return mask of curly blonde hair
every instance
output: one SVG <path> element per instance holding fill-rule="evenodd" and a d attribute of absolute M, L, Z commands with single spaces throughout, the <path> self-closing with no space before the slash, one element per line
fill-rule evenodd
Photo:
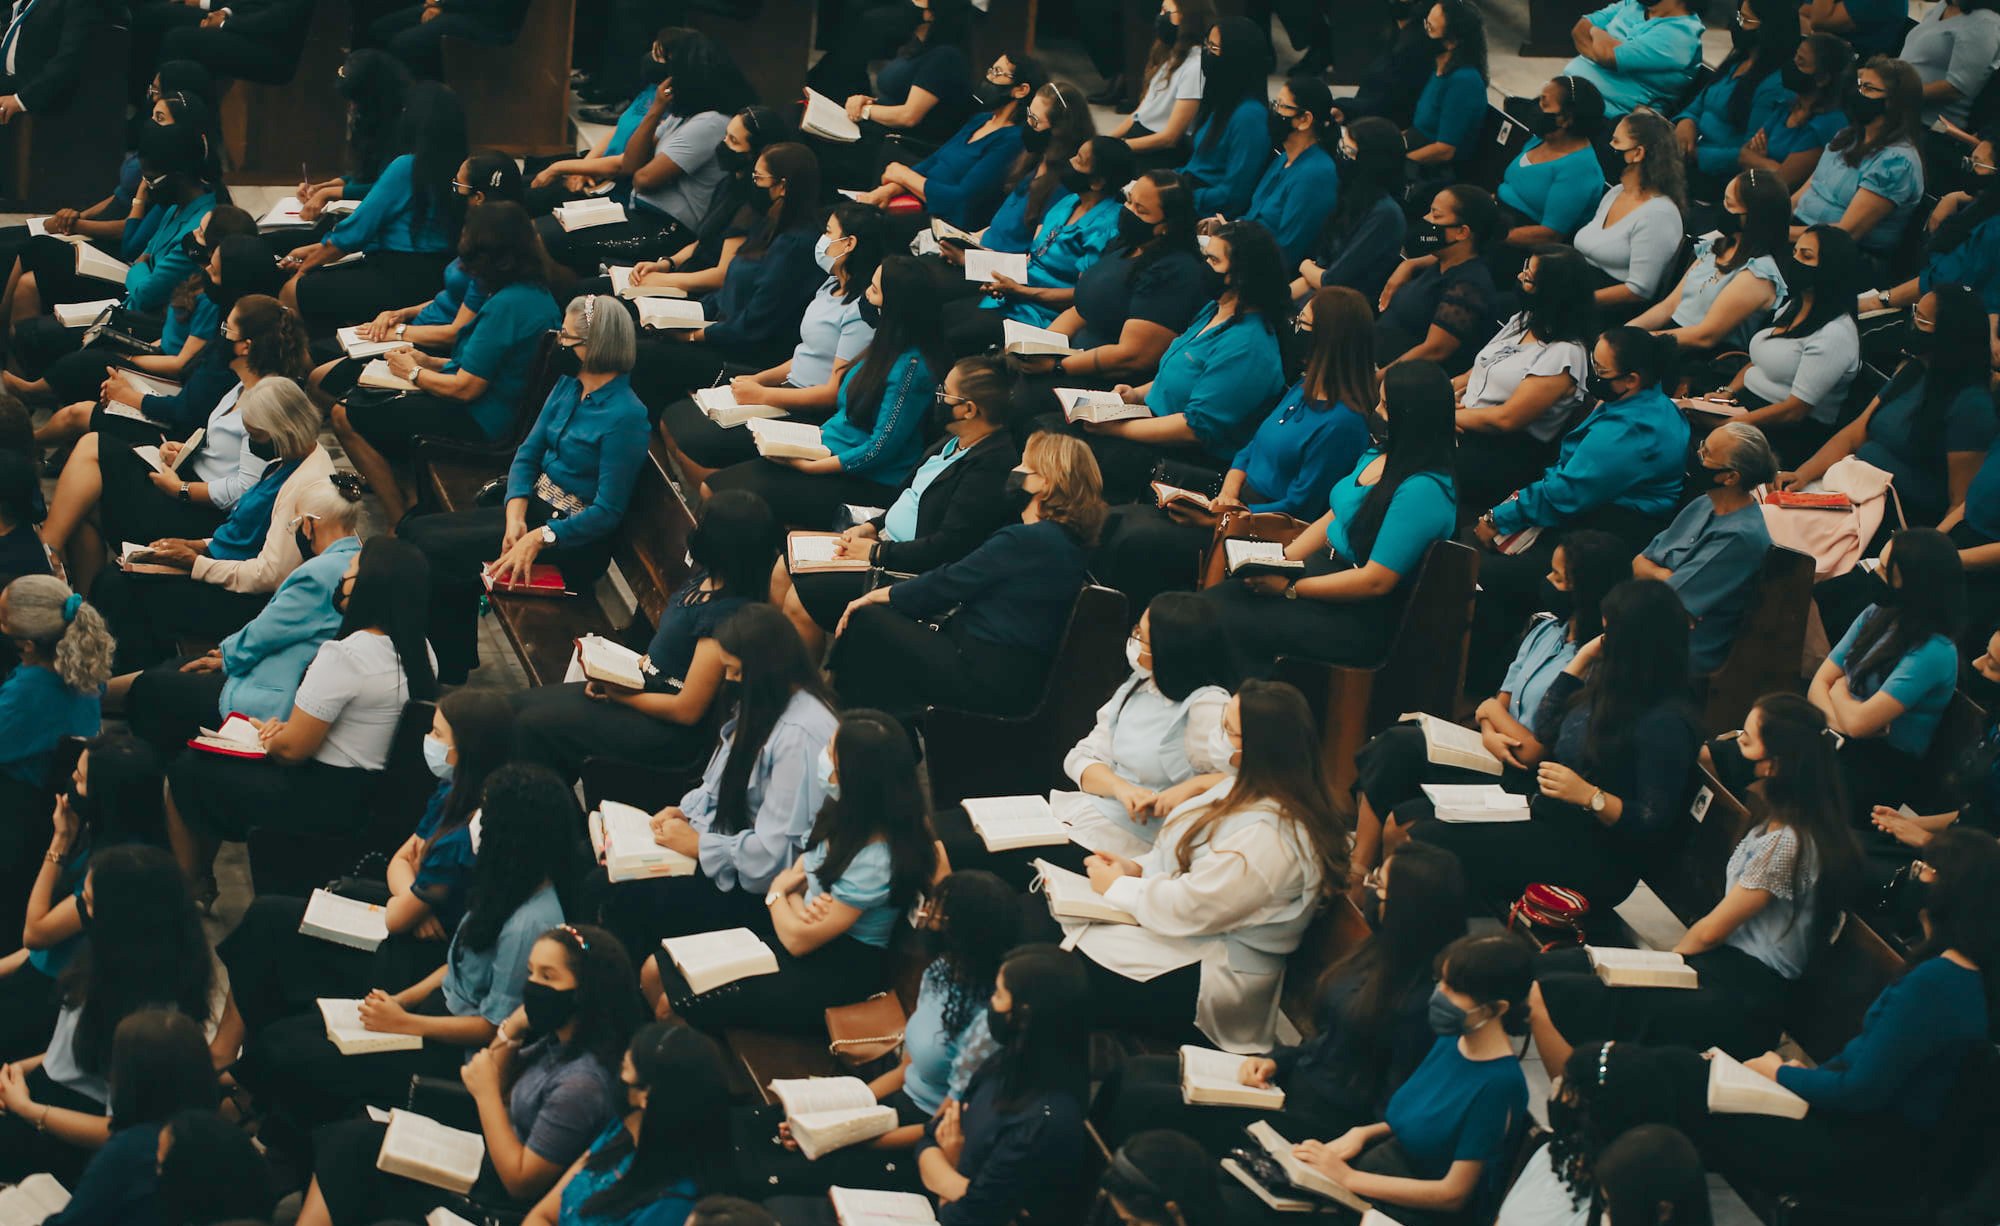
<path fill-rule="evenodd" d="M 1108 513 L 1099 465 L 1087 444 L 1073 435 L 1044 431 L 1032 435 L 1023 450 L 1023 461 L 1048 484 L 1040 499 L 1040 518 L 1065 525 L 1086 546 L 1094 544 Z"/>
<path fill-rule="evenodd" d="M 99 692 L 112 673 L 114 641 L 102 616 L 63 582 L 49 575 L 19 577 L 5 588 L 6 610 L 5 628 L 8 635 L 32 641 L 40 653 L 51 658 L 54 670 L 67 688 L 79 694 Z"/>

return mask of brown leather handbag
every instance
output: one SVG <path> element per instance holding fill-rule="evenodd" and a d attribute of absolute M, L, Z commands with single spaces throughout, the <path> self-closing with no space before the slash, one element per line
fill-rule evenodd
<path fill-rule="evenodd" d="M 855 1004 L 827 1008 L 825 1014 L 829 1052 L 846 1067 L 864 1075 L 887 1071 L 890 1062 L 900 1058 L 907 1018 L 898 997 L 893 992 L 882 992 Z"/>
<path fill-rule="evenodd" d="M 1223 513 L 1216 524 L 1209 550 L 1204 562 L 1201 586 L 1205 588 L 1216 586 L 1227 577 L 1226 560 L 1222 542 L 1231 539 L 1265 540 L 1288 544 L 1310 525 L 1283 513 L 1253 513 L 1246 510 L 1231 510 Z"/>

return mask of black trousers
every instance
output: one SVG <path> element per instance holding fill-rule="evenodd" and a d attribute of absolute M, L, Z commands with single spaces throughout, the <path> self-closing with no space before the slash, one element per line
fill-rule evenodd
<path fill-rule="evenodd" d="M 1789 993 L 1787 981 L 1751 955 L 1726 944 L 1686 958 L 1697 971 L 1701 985 L 1693 989 L 1610 987 L 1591 969 L 1587 953 L 1582 947 L 1552 951 L 1539 958 L 1535 971 L 1552 1022 L 1573 1047 L 1607 1039 L 1628 1040 L 1703 1050 L 1716 1045 L 1739 1059 L 1748 1059 L 1773 1048 L 1782 1030 L 1784 1008 Z"/>
<path fill-rule="evenodd" d="M 60 238 L 44 235 L 31 238 L 21 250 L 19 258 L 23 271 L 35 275 L 37 295 L 44 307 L 114 298 L 122 300 L 126 294 L 123 284 L 78 274 L 76 270 L 76 247 Z M 108 250 L 109 254 L 117 255 L 115 247 Z"/>
<path fill-rule="evenodd" d="M 214 643 L 242 628 L 263 609 L 271 593 L 241 593 L 185 575 L 134 574 L 108 566 L 93 582 L 90 598 L 108 624 L 116 641 L 114 672 L 119 674 L 141 670 L 176 655 L 176 643 L 183 639 Z"/>
<path fill-rule="evenodd" d="M 681 452 L 703 468 L 722 469 L 756 460 L 758 456 L 753 436 L 745 426 L 721 427 L 697 406 L 691 397 L 683 396 L 665 403 L 660 412 L 660 422 Z M 659 402 L 648 398 L 649 406 Z"/>
<path fill-rule="evenodd" d="M 1371 738 L 1356 754 L 1356 790 L 1365 797 L 1378 816 L 1387 814 L 1423 795 L 1423 784 L 1493 783 L 1497 780 L 1492 775 L 1456 767 L 1436 765 L 1429 760 L 1427 743 L 1420 727 L 1413 723 L 1398 723 Z M 1503 767 L 1505 774 L 1497 781 L 1516 794 L 1532 794 L 1534 781 L 1531 773 Z"/>
<path fill-rule="evenodd" d="M 454 252 L 419 253 L 378 250 L 368 252 L 359 263 L 313 269 L 298 281 L 297 292 L 300 313 L 311 335 L 325 335 L 341 327 L 371 320 L 381 312 L 432 298 L 442 286 L 444 271 L 454 257 Z M 448 15 L 428 24 L 437 26 L 453 19 Z"/>
<path fill-rule="evenodd" d="M 1239 662 L 1249 675 L 1265 675 L 1279 656 L 1301 656 L 1341 665 L 1367 665 L 1379 660 L 1387 648 L 1403 602 L 1398 594 L 1363 600 L 1340 602 L 1261 595 L 1237 581 L 1227 581 L 1200 593 L 1219 613 Z M 1307 560 L 1304 575 L 1311 578 L 1349 568 L 1322 552 Z"/>
<path fill-rule="evenodd" d="M 932 814 L 933 831 L 943 844 L 954 871 L 973 869 L 991 872 L 1027 896 L 1037 873 L 1033 861 L 1040 859 L 1082 873 L 1089 852 L 1075 842 L 994 852 L 987 849 L 961 805 L 953 805 Z M 1046 912 L 1038 896 L 1029 899 L 1034 909 Z"/>
<path fill-rule="evenodd" d="M 106 545 L 115 555 L 125 541 L 143 545 L 162 538 L 205 539 L 227 518 L 227 513 L 210 505 L 182 501 L 165 493 L 149 479 L 153 470 L 135 454 L 128 439 L 140 433 L 122 428 L 130 420 L 118 418 L 119 427 L 98 431 L 100 477 L 99 518 Z"/>
<path fill-rule="evenodd" d="M 887 507 L 897 494 L 899 488 L 845 472 L 809 473 L 761 457 L 723 469 L 706 482 L 714 494 L 730 489 L 748 490 L 763 498 L 780 524 L 819 531 L 832 528 L 841 505 L 849 503 Z"/>
<path fill-rule="evenodd" d="M 801 605 L 816 624 L 829 633 L 833 631 L 850 603 L 864 594 L 868 583 L 865 572 L 842 571 L 793 573 L 791 580 Z"/>
<path fill-rule="evenodd" d="M 1641 875 L 1613 834 L 1582 809 L 1538 800 L 1531 821 L 1512 823 L 1448 823 L 1436 820 L 1429 800 L 1420 797 L 1398 806 L 1394 816 L 1418 839 L 1456 853 L 1466 874 L 1468 904 L 1472 914 L 1495 914 L 1507 908 L 1530 883 L 1549 883 L 1573 889 L 1585 895 L 1594 913 L 1609 912 L 1629 895 Z"/>
<path fill-rule="evenodd" d="M 760 910 L 745 926 L 773 950 L 779 969 L 777 973 L 740 979 L 697 995 L 662 949 L 653 953 L 665 993 L 675 1014 L 712 1035 L 734 1027 L 753 1026 L 759 1029 L 809 1033 L 823 1032 L 825 1009 L 863 1000 L 887 986 L 887 950 L 868 945 L 849 935 L 842 935 L 804 956 L 792 955 L 777 938 L 767 911 Z"/>
<path fill-rule="evenodd" d="M 666 333 L 640 331 L 637 361 L 631 375 L 633 389 L 647 406 L 664 406 L 690 394 L 694 389 L 712 386 L 735 374 L 755 372 L 785 360 L 796 342 L 743 347 L 671 339 Z"/>
<path fill-rule="evenodd" d="M 988 300 L 984 294 L 960 295 L 945 303 L 942 312 L 947 341 L 953 353 L 966 355 L 986 352 L 1004 343 L 1004 324 L 1007 314 L 1004 310 L 988 308 L 984 305 Z"/>
<path fill-rule="evenodd" d="M 578 779 L 585 759 L 602 756 L 659 764 L 698 764 L 708 753 L 716 740 L 713 722 L 685 726 L 654 718 L 619 704 L 587 698 L 582 683 L 542 686 L 517 691 L 512 697 L 515 710 L 516 757 L 548 766 L 568 782 Z"/>
<path fill-rule="evenodd" d="M 1187 1044 L 1213 1046 L 1193 1024 L 1200 987 L 1200 963 L 1195 963 L 1161 975 L 1142 983 L 1103 966 L 1086 955 L 1082 959 L 1089 979 L 1093 1029 L 1139 1032 Z"/>
<path fill-rule="evenodd" d="M 12 1063 L 46 1051 L 60 1010 L 60 997 L 57 979 L 25 963 L 20 969 L 0 980 L 0 1061 Z"/>
<path fill-rule="evenodd" d="M 205 726 L 212 726 L 224 714 L 218 707 L 228 677 L 221 669 L 203 672 L 182 672 L 183 666 L 196 657 L 177 655 L 143 670 L 134 679 L 127 695 L 126 714 L 131 731 L 170 757 Z"/>
<path fill-rule="evenodd" d="M 1092 571 L 1099 581 L 1127 594 L 1129 614 L 1136 619 L 1161 592 L 1190 591 L 1199 588 L 1203 563 L 1214 534 L 1212 529 L 1175 520 L 1151 502 L 1134 502 L 1112 508 L 1092 559 Z"/>
<path fill-rule="evenodd" d="M 314 1173 L 333 1223 L 423 1222 L 436 1209 L 457 1204 L 459 1199 L 447 1190 L 404 1176 L 385 1173 L 376 1166 L 387 1125 L 367 1118 L 341 1120 L 318 1128 L 313 1135 Z M 481 1162 L 479 1177 L 468 1195 L 477 1205 L 513 1207 L 515 1221 L 532 1205 L 510 1196 L 488 1157 Z"/>
<path fill-rule="evenodd" d="M 997 714 L 1017 714 L 1030 710 L 1042 692 L 1050 661 L 1045 652 L 987 642 L 967 633 L 954 618 L 939 631 L 883 605 L 872 605 L 857 611 L 836 643 L 828 664 L 844 707 L 877 707 L 908 723 L 920 720 L 928 706 L 942 703 L 959 709 Z"/>
<path fill-rule="evenodd" d="M 603 884 L 599 914 L 605 927 L 618 937 L 628 952 L 641 962 L 659 948 L 661 939 L 753 925 L 764 916 L 763 896 L 740 889 L 722 889 L 703 873 L 688 876 Z"/>
<path fill-rule="evenodd" d="M 167 0 L 145 0 L 130 6 L 128 25 L 130 39 L 127 72 L 127 102 L 143 111 L 147 90 L 160 62 L 170 58 L 186 58 L 162 55 L 163 42 L 167 36 L 181 29 L 196 27 L 208 15 L 198 8 Z"/>
<path fill-rule="evenodd" d="M 360 831 L 371 820 L 363 803 L 376 772 L 334 766 L 315 760 L 291 766 L 267 759 L 244 759 L 190 749 L 171 762 L 166 773 L 173 798 L 186 825 L 194 832 L 219 841 L 244 841 L 251 830 L 272 825 L 289 832 L 331 834 Z M 329 878 L 346 866 L 329 865 Z"/>
<path fill-rule="evenodd" d="M 601 274 L 600 265 L 609 262 L 626 263 L 666 257 L 693 239 L 691 226 L 656 210 L 628 204 L 625 222 L 566 232 L 551 215 L 538 216 L 535 225 L 551 258 L 584 278 Z"/>
<path fill-rule="evenodd" d="M 1117 1148 L 1137 1133 L 1166 1127 L 1193 1137 L 1216 1158 L 1245 1143 L 1243 1130 L 1254 1122 L 1266 1121 L 1282 1135 L 1294 1141 L 1333 1139 L 1350 1128 L 1375 1121 L 1377 1114 L 1368 1104 L 1333 1104 L 1317 1097 L 1307 1098 L 1288 1085 L 1285 1110 L 1275 1112 L 1244 1108 L 1186 1104 L 1183 1099 L 1178 1055 L 1129 1057 L 1105 1079 L 1091 1112 L 1108 1145 Z"/>
<path fill-rule="evenodd" d="M 465 404 L 422 392 L 407 392 L 387 397 L 355 396 L 345 404 L 349 426 L 392 462 L 409 459 L 416 437 L 435 436 L 478 443 L 490 441 Z"/>
<path fill-rule="evenodd" d="M 401 991 L 444 963 L 447 945 L 394 934 L 372 953 L 299 933 L 308 899 L 285 895 L 263 895 L 254 899 L 236 928 L 216 948 L 229 971 L 234 999 L 248 1031 L 254 1034 L 292 1015 L 308 1014 L 317 1018 L 316 998 L 359 998 L 375 987 Z M 386 885 L 361 900 L 380 904 L 388 899 Z M 329 877 L 337 874 L 341 866 L 328 865 Z M 363 893 L 343 887 L 344 896 Z"/>
<path fill-rule="evenodd" d="M 796 1149 L 786 1148 L 778 1142 L 778 1126 L 786 1119 L 781 1104 L 733 1108 L 730 1120 L 731 1139 L 740 1164 L 739 1186 L 789 1197 L 812 1195 L 823 1197 L 831 1186 L 921 1193 L 922 1187 L 914 1151 L 878 1149 L 871 1145 L 854 1145 L 808 1159 Z M 923 1123 L 930 1118 L 899 1089 L 879 1101 L 897 1112 L 899 1127 Z"/>
<path fill-rule="evenodd" d="M 1559 450 L 1559 441 L 1541 442 L 1523 430 L 1498 433 L 1467 431 L 1458 436 L 1455 477 L 1459 487 L 1459 506 L 1470 509 L 1493 508 L 1547 470 Z"/>
<path fill-rule="evenodd" d="M 381 17 L 371 28 L 371 34 L 407 65 L 413 76 L 437 81 L 444 76 L 440 45 L 448 37 L 491 46 L 505 46 L 513 41 L 518 31 L 518 20 L 513 25 L 483 13 L 461 12 L 443 12 L 429 21 L 422 21 L 423 7 L 413 6 Z"/>
<path fill-rule="evenodd" d="M 288 83 L 298 69 L 305 30 L 299 28 L 295 37 L 284 40 L 247 36 L 226 27 L 203 29 L 195 26 L 181 26 L 167 33 L 162 45 L 162 60 L 190 60 L 203 64 L 217 79 L 249 81 L 272 86 Z M 309 10 L 301 10 L 302 22 L 309 14 Z"/>

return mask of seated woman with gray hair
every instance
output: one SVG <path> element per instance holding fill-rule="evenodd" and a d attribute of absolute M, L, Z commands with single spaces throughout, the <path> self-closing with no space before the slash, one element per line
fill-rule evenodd
<path fill-rule="evenodd" d="M 303 559 L 293 529 L 304 490 L 326 482 L 335 469 L 332 459 L 317 441 L 323 415 L 301 388 L 288 378 L 269 378 L 245 392 L 238 406 L 244 428 L 246 453 L 263 460 L 263 473 L 236 501 L 225 521 L 207 539 L 161 538 L 99 574 L 91 593 L 118 638 L 117 670 L 122 673 L 143 668 L 171 656 L 177 637 L 218 639 L 241 628 L 260 611 L 282 582 Z"/>
<path fill-rule="evenodd" d="M 556 358 L 559 377 L 508 469 L 503 504 L 413 518 L 399 532 L 431 562 L 430 642 L 438 657 L 441 680 L 458 684 L 478 662 L 477 623 L 482 568 L 489 563 L 497 581 L 527 580 L 537 564 L 555 565 L 569 591 L 585 591 L 608 567 L 612 545 L 648 447 L 648 412 L 630 384 L 637 346 L 632 319 L 614 298 L 599 295 L 572 299 L 563 317 Z"/>
<path fill-rule="evenodd" d="M 298 686 L 320 645 L 334 636 L 343 616 L 332 600 L 346 565 L 361 546 L 358 534 L 365 486 L 354 474 L 338 469 L 320 481 L 307 481 L 293 505 L 295 516 L 281 524 L 274 515 L 273 528 L 285 527 L 304 560 L 284 579 L 263 609 L 247 624 L 204 655 L 178 655 L 139 672 L 111 678 L 105 695 L 115 711 L 121 706 L 133 733 L 169 753 L 232 711 L 260 719 L 282 718 L 291 708 Z"/>
<path fill-rule="evenodd" d="M 16 817 L 0 826 L 0 872 L 13 873 L 37 862 L 32 844 L 48 830 L 44 822 L 39 836 L 27 816 L 47 814 L 56 748 L 65 737 L 93 737 L 100 731 L 100 693 L 109 673 L 113 645 L 101 615 L 59 579 L 44 575 L 19 577 L 0 590 L 0 636 L 18 655 L 18 663 L 0 684 L 0 812 Z"/>
<path fill-rule="evenodd" d="M 1769 440 L 1757 426 L 1731 421 L 1710 432 L 1698 445 L 1694 487 L 1707 496 L 1693 498 L 1632 562 L 1633 577 L 1663 581 L 1675 591 L 1693 624 L 1689 640 L 1689 667 L 1696 675 L 1713 671 L 1725 661 L 1741 620 L 1756 594 L 1771 541 L 1762 509 L 1752 492 L 1777 476 L 1777 459 Z"/>

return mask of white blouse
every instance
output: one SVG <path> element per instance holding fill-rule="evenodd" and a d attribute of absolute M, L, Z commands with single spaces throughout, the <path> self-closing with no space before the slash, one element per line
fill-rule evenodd
<path fill-rule="evenodd" d="M 1665 276 L 1672 265 L 1684 237 L 1681 212 L 1669 197 L 1655 195 L 1639 205 L 1613 225 L 1606 221 L 1613 204 L 1622 198 L 1623 184 L 1606 191 L 1592 219 L 1577 232 L 1572 245 L 1592 265 L 1629 288 L 1641 299 L 1650 303 L 1662 296 Z"/>
<path fill-rule="evenodd" d="M 1469 372 L 1462 403 L 1467 408 L 1498 407 L 1512 397 L 1526 378 L 1569 374 L 1575 383 L 1570 392 L 1524 428 L 1531 437 L 1545 443 L 1558 437 L 1584 400 L 1586 383 L 1590 372 L 1588 351 L 1580 341 L 1545 342 L 1529 338 L 1526 312 L 1512 317 L 1476 356 Z"/>

